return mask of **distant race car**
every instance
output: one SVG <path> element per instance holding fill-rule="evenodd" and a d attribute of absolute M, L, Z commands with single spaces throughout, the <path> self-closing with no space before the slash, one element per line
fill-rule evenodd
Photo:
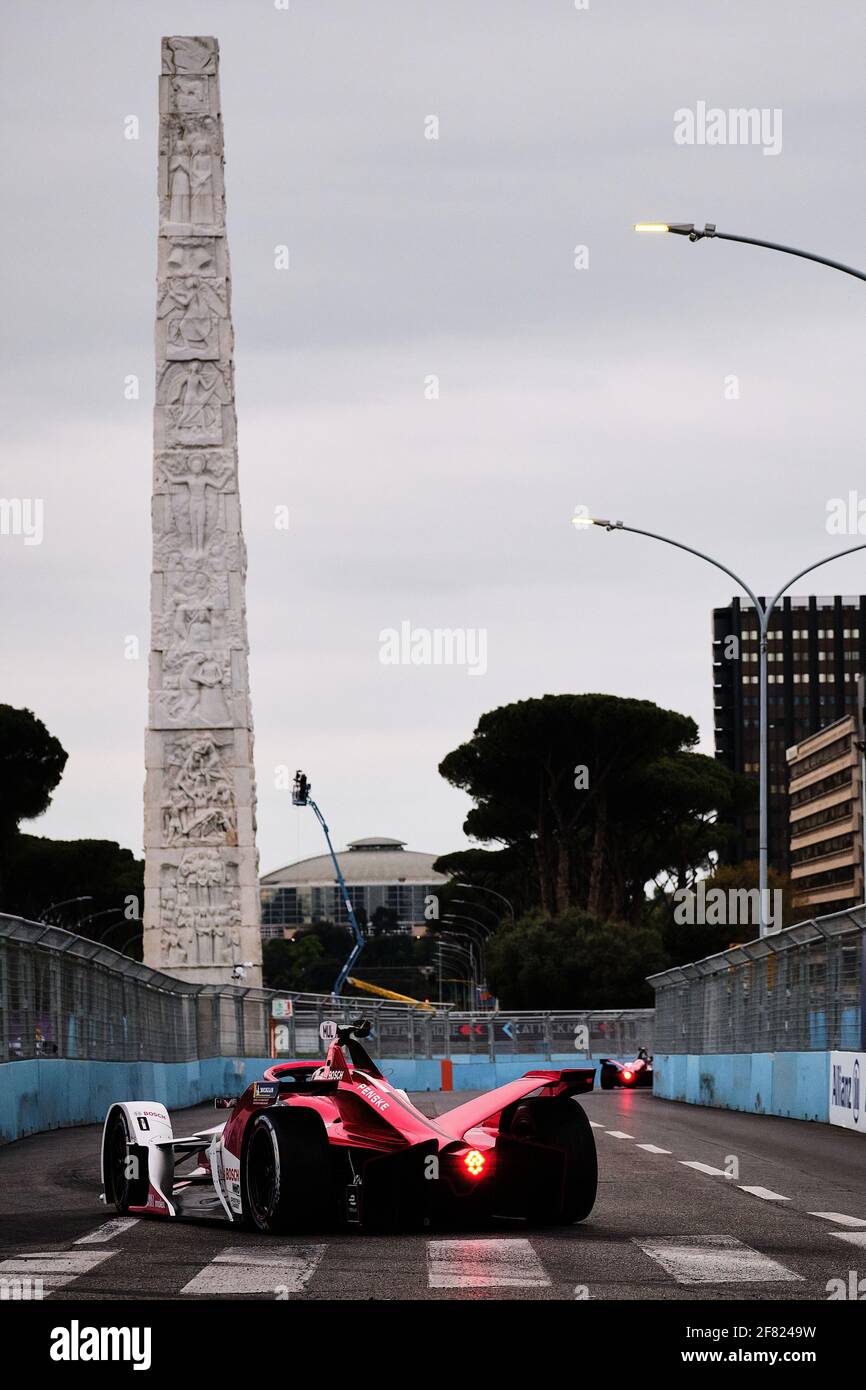
<path fill-rule="evenodd" d="M 609 1058 L 600 1059 L 600 1089 L 649 1087 L 653 1086 L 653 1060 L 644 1049 L 640 1048 L 636 1060 L 622 1063 Z"/>
<path fill-rule="evenodd" d="M 526 1219 L 538 1224 L 572 1224 L 591 1212 L 597 1190 L 597 1160 L 592 1128 L 575 1096 L 592 1090 L 595 1069 L 536 1070 L 430 1120 L 385 1078 L 358 1040 L 369 1035 L 370 1022 L 361 1020 L 347 1026 L 323 1023 L 322 1036 L 329 1044 L 326 1061 L 275 1063 L 237 1099 L 216 1100 L 217 1107 L 232 1110 L 224 1124 L 176 1138 L 165 1105 L 150 1101 L 116 1102 L 107 1111 L 102 1140 L 103 1199 L 121 1212 L 160 1217 L 213 1217 L 268 1234 L 338 1228 L 391 1229 L 478 1223 L 497 1217 Z"/>

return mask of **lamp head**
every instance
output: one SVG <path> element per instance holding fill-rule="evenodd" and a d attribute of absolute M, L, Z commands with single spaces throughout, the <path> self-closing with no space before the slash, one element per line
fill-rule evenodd
<path fill-rule="evenodd" d="M 658 222 L 643 222 L 635 224 L 633 229 L 640 233 L 669 233 L 688 237 L 693 242 L 708 237 L 716 236 L 716 225 L 707 223 L 703 230 L 697 229 L 693 223 L 681 224 L 673 224 Z"/>
<path fill-rule="evenodd" d="M 572 519 L 572 523 L 577 529 L 587 526 L 597 526 L 607 530 L 620 529 L 623 527 L 622 521 L 615 521 L 608 519 L 590 517 L 576 512 Z"/>

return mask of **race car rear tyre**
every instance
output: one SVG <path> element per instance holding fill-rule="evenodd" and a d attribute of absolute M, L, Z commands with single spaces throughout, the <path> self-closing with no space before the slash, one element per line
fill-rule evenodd
<path fill-rule="evenodd" d="M 605 1090 L 614 1089 L 614 1078 L 615 1074 L 612 1069 L 602 1066 L 600 1070 L 600 1088 Z"/>
<path fill-rule="evenodd" d="M 126 1116 L 123 1110 L 115 1108 L 106 1127 L 103 1142 L 103 1169 L 106 1204 L 113 1204 L 118 1212 L 126 1214 L 131 1206 L 145 1205 L 149 1188 L 147 1151 L 145 1147 L 132 1144 Z"/>
<path fill-rule="evenodd" d="M 531 1223 L 540 1225 L 571 1224 L 585 1219 L 591 1212 L 596 1199 L 598 1176 L 596 1148 L 592 1128 L 582 1107 L 571 1098 L 537 1099 L 518 1102 L 508 1121 L 508 1130 L 513 1137 L 545 1146 L 564 1150 L 566 1157 L 564 1180 L 561 1189 L 531 1190 L 528 1195 L 527 1216 Z"/>
<path fill-rule="evenodd" d="M 275 1234 L 320 1229 L 332 1224 L 334 1204 L 330 1173 L 329 1148 L 323 1124 L 316 1113 L 297 1111 L 266 1111 L 256 1115 L 248 1128 L 244 1147 L 241 1182 L 243 1214 L 247 1224 L 264 1233 Z"/>

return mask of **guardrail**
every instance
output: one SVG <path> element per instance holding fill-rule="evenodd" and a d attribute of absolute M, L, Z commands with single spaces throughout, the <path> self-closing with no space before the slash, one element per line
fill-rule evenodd
<path fill-rule="evenodd" d="M 861 1049 L 861 997 L 863 989 L 866 906 L 813 919 L 721 953 L 648 977 L 655 991 L 655 1052 L 664 1055 L 852 1051 Z"/>
<path fill-rule="evenodd" d="M 399 1059 L 475 1056 L 480 1060 L 524 1055 L 545 1056 L 633 1055 L 639 1045 L 653 1049 L 653 1010 L 533 1011 L 459 1013 L 448 1007 L 431 1011 L 364 997 L 301 994 L 241 986 L 195 985 L 147 967 L 106 946 L 52 926 L 0 914 L 0 1058 L 4 1061 L 59 1058 L 102 1061 L 190 1062 L 217 1057 L 260 1058 L 269 1055 L 272 1000 L 291 999 L 292 1016 L 280 1022 L 281 1056 L 320 1056 L 319 1025 L 327 1018 L 345 1021 L 359 1013 L 374 1020 L 373 1045 L 378 1056 Z"/>

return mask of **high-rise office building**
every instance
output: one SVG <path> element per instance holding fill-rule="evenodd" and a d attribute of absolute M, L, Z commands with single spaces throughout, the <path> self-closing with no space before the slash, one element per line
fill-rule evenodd
<path fill-rule="evenodd" d="M 772 615 L 768 644 L 769 859 L 772 867 L 787 872 L 789 865 L 789 816 L 786 749 L 857 710 L 857 676 L 866 669 L 866 597 L 784 597 Z M 729 606 L 713 610 L 713 654 L 716 757 L 734 772 L 759 777 L 759 628 L 753 604 L 735 597 Z M 729 858 L 739 861 L 758 857 L 758 807 L 739 822 L 737 840 Z"/>

